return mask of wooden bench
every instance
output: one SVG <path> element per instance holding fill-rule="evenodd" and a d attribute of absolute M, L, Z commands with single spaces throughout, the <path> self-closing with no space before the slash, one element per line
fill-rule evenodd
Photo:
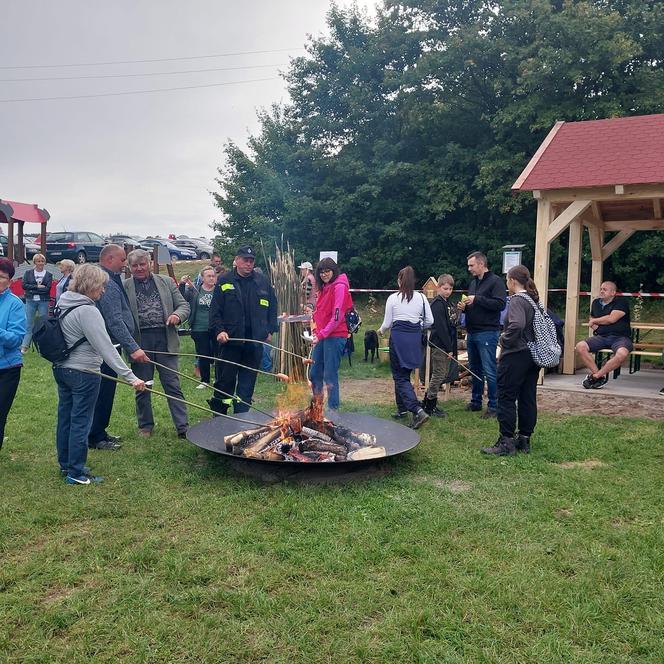
<path fill-rule="evenodd" d="M 635 349 L 629 353 L 629 374 L 633 374 L 640 370 L 640 361 L 642 357 L 662 358 L 662 354 L 664 351 L 664 344 L 649 344 L 635 343 L 634 346 Z M 600 355 L 607 355 L 606 360 L 613 352 L 611 348 L 601 349 L 595 354 L 596 358 L 596 363 L 600 368 L 605 360 Z M 612 374 L 615 380 L 620 374 L 621 367 L 617 367 Z M 641 349 L 642 346 L 654 347 L 652 350 Z"/>

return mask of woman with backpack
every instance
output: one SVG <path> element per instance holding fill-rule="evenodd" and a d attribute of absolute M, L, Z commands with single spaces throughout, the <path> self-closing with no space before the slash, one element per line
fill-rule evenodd
<path fill-rule="evenodd" d="M 412 413 L 411 428 L 418 429 L 429 419 L 429 415 L 422 407 L 416 396 L 410 377 L 412 370 L 422 365 L 422 331 L 432 326 L 434 321 L 428 299 L 421 293 L 415 294 L 415 273 L 410 265 L 399 271 L 397 282 L 399 290 L 389 296 L 386 302 L 384 320 L 377 333 L 382 336 L 390 328 L 389 353 L 391 370 L 394 382 L 397 411 L 394 416 L 396 420 L 406 416 L 408 412 Z"/>
<path fill-rule="evenodd" d="M 58 463 L 68 485 L 85 485 L 103 480 L 92 475 L 86 465 L 88 449 L 88 435 L 90 430 L 101 379 L 99 372 L 103 360 L 109 367 L 138 391 L 145 390 L 145 384 L 133 374 L 118 354 L 107 332 L 104 319 L 94 303 L 100 298 L 109 279 L 108 273 L 97 266 L 88 263 L 77 266 L 67 291 L 63 293 L 58 303 L 60 327 L 67 347 L 70 351 L 67 358 L 54 363 L 52 369 L 57 385 L 59 398 L 57 416 L 56 444 Z"/>
<path fill-rule="evenodd" d="M 336 262 L 330 258 L 324 258 L 318 263 L 315 274 L 318 290 L 318 296 L 313 314 L 313 347 L 312 358 L 314 363 L 311 367 L 310 376 L 314 398 L 323 398 L 323 386 L 327 386 L 328 408 L 332 410 L 338 410 L 340 403 L 339 383 L 338 372 L 341 359 L 349 334 L 346 318 L 346 314 L 353 306 L 352 299 L 349 290 L 349 282 L 347 276 L 340 272 Z"/>
<path fill-rule="evenodd" d="M 498 390 L 497 413 L 500 434 L 496 444 L 480 451 L 485 454 L 502 456 L 513 455 L 519 452 L 528 453 L 530 449 L 530 439 L 536 425 L 537 415 L 536 389 L 540 368 L 534 361 L 528 343 L 536 341 L 533 323 L 535 316 L 535 307 L 539 305 L 539 294 L 528 269 L 521 264 L 510 269 L 507 274 L 507 287 L 510 295 L 504 328 L 499 340 L 500 354 L 497 372 L 497 386 Z"/>

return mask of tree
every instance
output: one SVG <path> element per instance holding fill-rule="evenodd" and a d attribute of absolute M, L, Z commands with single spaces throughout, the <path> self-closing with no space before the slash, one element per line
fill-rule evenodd
<path fill-rule="evenodd" d="M 661 108 L 664 87 L 660 53 L 664 52 L 664 3 L 646 2 L 511 0 L 497 4 L 475 0 L 386 0 L 374 19 L 354 7 L 344 11 L 333 6 L 328 15 L 329 36 L 309 41 L 306 55 L 294 60 L 286 76 L 291 102 L 260 115 L 261 132 L 250 140 L 247 152 L 227 144 L 216 200 L 224 215 L 224 231 L 229 240 L 285 237 L 302 257 L 313 258 L 320 249 L 339 249 L 342 266 L 357 285 L 378 287 L 393 283 L 398 269 L 411 263 L 422 277 L 448 270 L 458 277 L 465 275 L 465 255 L 480 247 L 496 265 L 502 245 L 510 241 L 527 244 L 526 263 L 533 255 L 535 216 L 532 197 L 511 195 L 511 185 L 557 119 L 578 120 L 653 112 Z M 630 241 L 630 249 L 659 250 L 664 249 L 664 241 L 657 236 Z M 649 264 L 635 266 L 645 285 L 653 287 L 658 276 Z M 564 274 L 561 251 L 553 249 L 552 276 Z"/>

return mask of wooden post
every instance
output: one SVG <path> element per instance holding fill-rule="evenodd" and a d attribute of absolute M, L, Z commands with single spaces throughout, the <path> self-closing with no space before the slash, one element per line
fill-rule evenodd
<path fill-rule="evenodd" d="M 17 251 L 18 255 L 17 260 L 22 263 L 25 259 L 26 255 L 25 251 L 23 234 L 24 232 L 24 221 L 18 220 L 18 244 Z M 46 257 L 46 246 L 45 241 L 42 241 L 41 252 Z"/>
<path fill-rule="evenodd" d="M 565 319 L 565 345 L 563 361 L 563 374 L 574 374 L 575 368 L 575 354 L 576 332 L 578 317 L 581 264 L 583 227 L 582 222 L 578 217 L 569 226 L 568 266 Z"/>
<path fill-rule="evenodd" d="M 431 364 L 431 348 L 428 343 L 430 336 L 430 330 L 426 330 L 426 336 L 427 342 L 425 352 L 425 372 L 424 389 L 425 395 L 428 390 L 430 382 Z"/>
<path fill-rule="evenodd" d="M 591 283 L 591 301 L 599 296 L 599 290 L 603 277 L 603 260 L 602 249 L 604 241 L 604 231 L 600 228 L 596 226 L 588 226 L 590 241 L 592 262 Z"/>
<path fill-rule="evenodd" d="M 8 238 L 8 259 L 14 261 L 14 222 L 10 217 L 7 222 L 8 230 L 7 234 Z"/>
<path fill-rule="evenodd" d="M 552 215 L 551 203 L 546 199 L 538 199 L 536 237 L 533 278 L 539 293 L 542 305 L 546 307 L 548 295 L 550 244 L 548 238 L 548 230 Z"/>
<path fill-rule="evenodd" d="M 287 340 L 287 332 L 288 324 L 285 320 L 279 323 L 279 347 L 281 351 L 286 350 Z M 286 373 L 286 354 L 283 352 L 279 352 L 279 373 Z"/>

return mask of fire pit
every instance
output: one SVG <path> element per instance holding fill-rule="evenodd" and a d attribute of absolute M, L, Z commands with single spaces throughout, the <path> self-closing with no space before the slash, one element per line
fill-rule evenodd
<path fill-rule="evenodd" d="M 308 409 L 294 417 L 277 416 L 272 419 L 255 411 L 235 416 L 252 422 L 245 425 L 241 422 L 220 417 L 210 419 L 190 428 L 186 437 L 198 447 L 215 452 L 233 460 L 233 466 L 237 469 L 253 467 L 248 474 L 275 473 L 279 468 L 289 474 L 316 471 L 328 474 L 351 472 L 358 468 L 379 464 L 386 458 L 396 456 L 416 447 L 420 440 L 418 432 L 398 423 L 359 413 L 334 413 L 334 422 L 321 417 L 318 425 L 307 418 Z M 255 422 L 265 422 L 265 428 L 258 427 Z"/>

